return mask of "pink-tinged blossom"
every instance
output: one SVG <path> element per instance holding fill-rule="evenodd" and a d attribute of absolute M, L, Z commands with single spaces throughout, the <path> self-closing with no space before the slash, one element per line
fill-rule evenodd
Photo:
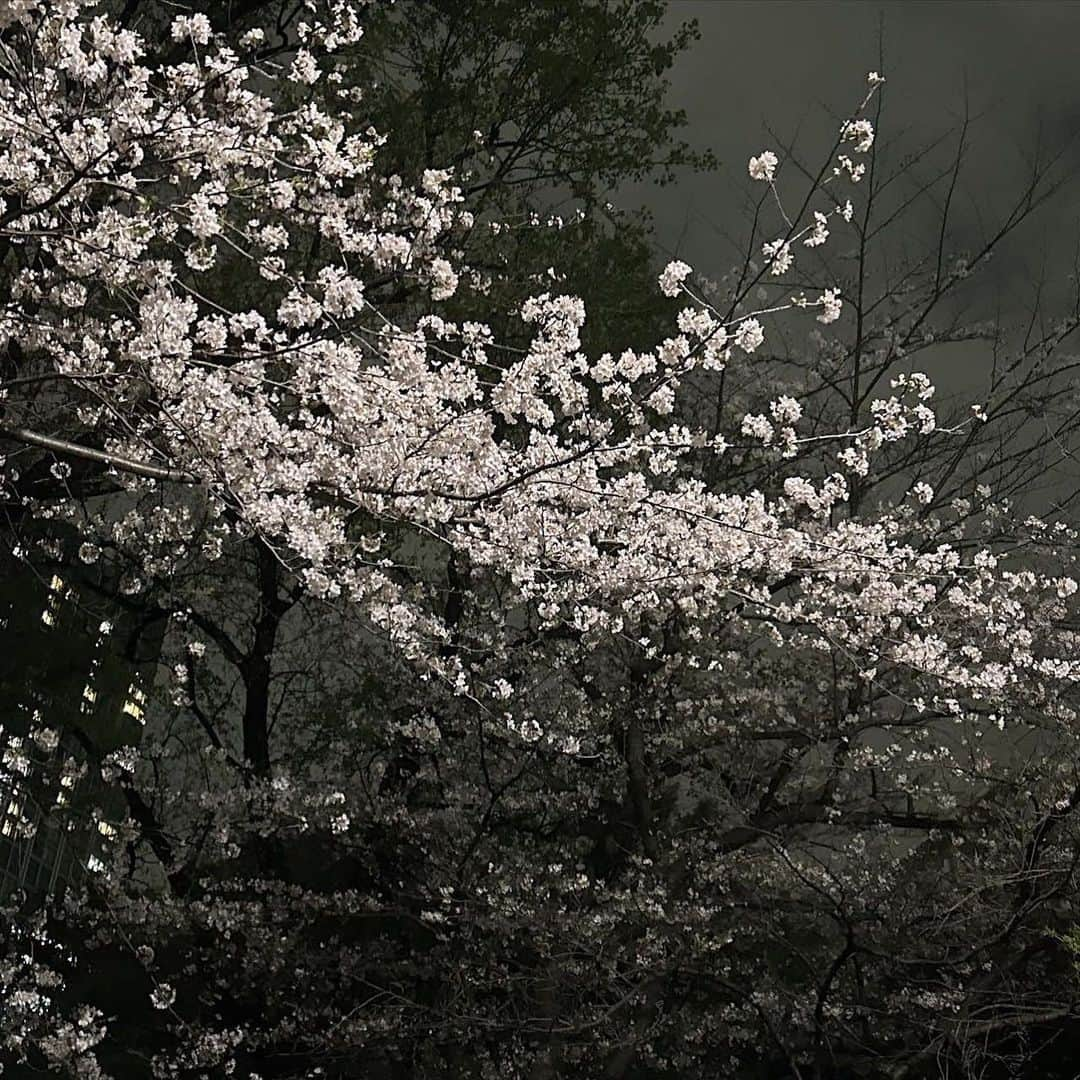
<path fill-rule="evenodd" d="M 666 296 L 673 298 L 678 296 L 682 289 L 683 283 L 692 272 L 692 268 L 684 262 L 679 260 L 675 260 L 668 263 L 659 278 L 659 285 L 661 293 Z"/>
<path fill-rule="evenodd" d="M 789 271 L 793 264 L 793 254 L 789 242 L 782 238 L 764 243 L 762 253 L 766 263 L 769 267 L 772 274 L 778 276 Z"/>
<path fill-rule="evenodd" d="M 767 418 L 762 414 L 748 415 L 743 418 L 741 429 L 742 434 L 761 441 L 766 445 L 771 444 L 776 430 Z"/>
<path fill-rule="evenodd" d="M 802 415 L 803 409 L 797 399 L 785 394 L 770 404 L 770 411 L 774 419 L 779 423 L 793 425 L 798 422 Z"/>
<path fill-rule="evenodd" d="M 1040 736 L 1074 729 L 1075 643 L 1065 631 L 1077 589 L 1068 566 L 1017 569 L 1010 545 L 1044 535 L 1001 505 L 1010 541 L 931 531 L 912 502 L 844 507 L 857 477 L 904 458 L 904 440 L 938 438 L 927 377 L 901 374 L 867 408 L 819 409 L 824 395 L 753 359 L 770 314 L 792 307 L 792 324 L 836 321 L 841 292 L 729 309 L 686 292 L 687 264 L 673 261 L 659 278 L 663 295 L 686 298 L 673 328 L 595 356 L 585 345 L 585 302 L 546 291 L 519 302 L 509 349 L 477 313 L 465 324 L 446 301 L 472 272 L 458 250 L 474 223 L 454 172 L 433 168 L 411 178 L 377 172 L 382 135 L 297 88 L 364 29 L 359 8 L 336 2 L 307 6 L 291 71 L 245 69 L 199 15 L 176 19 L 177 62 L 141 68 L 142 42 L 84 20 L 82 5 L 3 6 L 0 19 L 40 19 L 47 33 L 11 35 L 0 81 L 0 118 L 10 145 L 0 185 L 12 222 L 41 257 L 16 244 L 4 333 L 71 395 L 86 443 L 119 493 L 104 513 L 82 499 L 27 503 L 24 512 L 71 527 L 75 558 L 121 570 L 120 589 L 168 620 L 159 694 L 144 744 L 101 757 L 100 774 L 130 799 L 115 855 L 95 866 L 101 910 L 71 902 L 99 940 L 140 964 L 173 1049 L 153 1066 L 162 1075 L 227 1075 L 265 1051 L 343 1062 L 414 1023 L 451 1045 L 476 1028 L 492 1043 L 511 1013 L 558 1005 L 512 1053 L 554 1033 L 574 1054 L 665 1016 L 646 1002 L 656 982 L 733 969 L 746 986 L 707 1014 L 701 1043 L 712 1056 L 720 1037 L 758 1048 L 761 1018 L 805 1037 L 825 997 L 760 978 L 754 954 L 777 920 L 846 902 L 865 905 L 825 949 L 799 925 L 799 942 L 828 965 L 869 925 L 872 943 L 909 922 L 908 866 L 932 845 L 894 846 L 886 827 L 953 836 L 953 814 L 968 796 L 981 829 L 991 786 L 977 737 L 1036 723 Z M 321 701 L 275 723 L 273 756 L 256 767 L 221 720 L 254 672 L 247 637 L 207 619 L 197 575 L 218 575 L 232 621 L 244 622 L 241 564 L 260 585 L 247 599 L 259 624 L 284 607 L 297 618 L 265 676 L 285 694 L 295 669 L 345 678 Z M 71 1012 L 33 1040 L 44 1060 L 87 1078 L 104 1019 Z M 52 980 L 25 957 L 0 966 L 6 1031 L 34 1030 Z M 25 776 L 34 748 L 60 751 L 41 723 L 29 740 L 5 736 L 3 766 Z M 433 1005 L 407 996 L 416 971 L 441 961 L 452 992 Z M 956 1004 L 952 988 L 923 988 L 881 1013 Z M 826 214 L 782 226 L 812 246 L 827 242 Z M 61 795 L 90 771 L 73 758 L 56 764 Z M 211 238 L 234 265 L 259 271 L 238 282 L 213 265 Z M 752 179 L 773 183 L 779 160 L 767 150 L 749 164 Z M 872 131 L 857 120 L 843 131 L 855 154 L 870 147 Z M 958 751 L 923 738 L 930 723 L 956 728 Z M 234 978 L 258 1006 L 234 1026 Z M 54 626 L 66 586 L 59 580 L 43 612 Z M 979 889 L 942 901 L 965 913 Z M 729 783 L 727 767 L 745 765 L 751 784 Z M 920 481 L 911 498 L 929 507 L 935 493 Z M 672 974 L 670 942 L 692 961 Z M 684 757 L 675 785 L 658 765 Z M 55 462 L 56 483 L 71 481 L 71 465 Z M 727 399 L 711 413 L 722 368 Z M 132 690 L 127 715 L 147 718 Z M 43 129 L 17 121 L 42 109 Z M 398 288 L 409 302 L 378 309 Z"/>
<path fill-rule="evenodd" d="M 210 42 L 211 28 L 209 20 L 205 14 L 197 13 L 191 16 L 178 16 L 173 19 L 170 29 L 173 41 L 181 41 L 188 36 L 195 45 L 206 45 Z"/>
<path fill-rule="evenodd" d="M 874 132 L 872 123 L 865 119 L 847 121 L 841 128 L 841 138 L 845 141 L 855 142 L 855 151 L 859 153 L 867 153 L 873 145 L 874 139 Z"/>
<path fill-rule="evenodd" d="M 824 324 L 832 323 L 839 319 L 842 309 L 842 302 L 840 298 L 838 289 L 827 289 L 823 293 L 818 302 L 822 312 L 817 316 L 817 321 Z"/>
<path fill-rule="evenodd" d="M 764 331 L 759 321 L 755 318 L 747 318 L 739 323 L 734 331 L 733 336 L 734 343 L 746 353 L 753 353 L 764 341 Z"/>
<path fill-rule="evenodd" d="M 866 165 L 862 162 L 856 163 L 847 155 L 840 155 L 838 158 L 838 166 L 834 168 L 833 172 L 834 176 L 840 176 L 846 174 L 852 183 L 858 183 L 862 178 L 866 171 Z"/>
<path fill-rule="evenodd" d="M 817 247 L 823 245 L 827 240 L 829 236 L 829 231 L 827 227 L 828 220 L 827 216 L 819 211 L 814 211 L 814 225 L 808 236 L 803 240 L 804 245 L 811 248 Z"/>
<path fill-rule="evenodd" d="M 774 182 L 776 169 L 779 162 L 776 154 L 766 149 L 759 156 L 749 158 L 748 172 L 751 179 L 770 183 Z"/>
<path fill-rule="evenodd" d="M 288 76 L 294 81 L 309 86 L 314 84 L 321 77 L 321 72 L 312 54 L 307 49 L 299 49 L 294 57 Z"/>

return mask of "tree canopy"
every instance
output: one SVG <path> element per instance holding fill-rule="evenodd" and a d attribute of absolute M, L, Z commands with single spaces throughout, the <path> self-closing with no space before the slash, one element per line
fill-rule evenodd
<path fill-rule="evenodd" d="M 5 543 L 19 575 L 63 578 L 96 643 L 133 667 L 156 660 L 159 676 L 129 742 L 109 741 L 86 713 L 26 709 L 24 729 L 5 734 L 8 778 L 30 775 L 28 748 L 56 756 L 34 776 L 61 787 L 69 758 L 122 807 L 93 825 L 112 841 L 89 873 L 52 898 L 13 897 L 0 977 L 8 1061 L 73 1076 L 904 1077 L 1034 1059 L 1075 1010 L 1069 946 L 1077 859 L 1075 532 L 1064 511 L 1021 517 L 1015 500 L 1075 430 L 1076 410 L 1060 401 L 1076 311 L 1014 343 L 1000 327 L 958 317 L 955 301 L 990 250 L 1054 190 L 1054 162 L 1036 163 L 1029 187 L 980 253 L 950 251 L 947 199 L 939 233 L 899 271 L 873 261 L 879 235 L 912 201 L 896 184 L 924 155 L 890 164 L 877 142 L 884 79 L 872 71 L 814 167 L 793 148 L 752 149 L 745 180 L 757 197 L 744 259 L 720 282 L 653 260 L 645 221 L 605 206 L 618 182 L 713 163 L 681 142 L 663 77 L 694 28 L 656 44 L 663 5 L 646 0 L 535 4 L 457 2 L 171 4 L 0 3 L 0 323 Z M 996 361 L 980 402 L 940 406 L 918 354 L 971 340 L 990 343 Z"/>

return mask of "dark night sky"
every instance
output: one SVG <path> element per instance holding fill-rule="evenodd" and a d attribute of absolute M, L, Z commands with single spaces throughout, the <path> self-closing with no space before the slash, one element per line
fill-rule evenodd
<path fill-rule="evenodd" d="M 952 214 L 956 244 L 974 249 L 1023 188 L 1033 150 L 1062 151 L 1057 173 L 1065 183 L 1060 193 L 997 252 L 984 277 L 975 279 L 967 300 L 973 317 L 999 316 L 1012 343 L 1022 337 L 1039 277 L 1045 280 L 1043 299 L 1051 318 L 1061 314 L 1076 285 L 1067 281 L 1080 247 L 1080 2 L 915 0 L 670 0 L 670 28 L 696 17 L 702 38 L 680 58 L 671 75 L 670 103 L 687 111 L 686 139 L 696 146 L 710 146 L 723 164 L 715 174 L 684 174 L 667 189 L 642 184 L 618 192 L 618 202 L 627 208 L 643 204 L 653 213 L 657 241 L 667 257 L 680 256 L 705 275 L 716 276 L 739 261 L 728 237 L 746 242 L 748 197 L 762 194 L 746 177 L 747 158 L 768 147 L 783 153 L 765 127 L 796 143 L 810 164 L 820 165 L 840 121 L 862 99 L 867 71 L 879 70 L 887 77 L 878 145 L 906 149 L 937 136 L 947 136 L 939 163 L 946 165 L 965 106 L 974 119 Z M 944 395 L 977 402 L 990 368 L 989 348 L 975 343 L 922 352 L 920 362 Z M 918 246 L 935 240 L 940 201 L 926 200 L 893 244 Z M 1056 473 L 1046 486 L 1052 492 L 1074 482 Z M 856 207 L 862 188 L 849 189 Z"/>
<path fill-rule="evenodd" d="M 717 174 L 684 174 L 668 188 L 642 184 L 618 193 L 621 206 L 645 205 L 653 214 L 656 239 L 668 257 L 680 256 L 706 275 L 720 274 L 732 264 L 734 252 L 724 234 L 742 242 L 747 232 L 746 195 L 758 197 L 763 189 L 747 179 L 747 158 L 767 147 L 784 154 L 765 128 L 794 141 L 810 163 L 820 164 L 841 119 L 862 99 L 869 70 L 886 75 L 879 141 L 907 148 L 943 134 L 951 148 L 966 108 L 973 119 L 954 214 L 960 242 L 975 245 L 984 228 L 1011 204 L 1024 185 L 1035 146 L 1061 155 L 1057 173 L 1064 181 L 1061 191 L 997 254 L 971 303 L 981 318 L 999 311 L 1014 344 L 1026 326 L 1036 281 L 1043 274 L 1050 315 L 1060 314 L 1076 286 L 1067 280 L 1080 246 L 1080 0 L 669 0 L 668 27 L 696 18 L 702 36 L 678 61 L 671 75 L 670 105 L 687 111 L 686 140 L 698 147 L 710 146 L 722 163 Z M 917 367 L 930 373 L 941 398 L 955 396 L 964 406 L 980 400 L 991 360 L 989 347 L 976 342 L 920 352 Z M 1080 481 L 1080 446 L 1072 445 L 1072 461 L 1050 453 L 1045 474 L 1015 502 L 1017 513 L 1046 513 L 1059 498 L 1073 495 Z M 933 241 L 940 204 L 927 203 L 911 223 L 911 233 Z M 848 189 L 857 207 L 863 188 Z M 829 243 L 842 241 L 839 222 Z M 1075 333 L 1070 351 L 1080 351 Z"/>
<path fill-rule="evenodd" d="M 842 115 L 861 99 L 866 71 L 881 70 L 888 79 L 880 136 L 885 140 L 923 138 L 954 129 L 964 109 L 965 91 L 972 116 L 978 115 L 961 185 L 960 223 L 975 226 L 975 207 L 990 217 L 1021 181 L 1039 130 L 1044 147 L 1061 147 L 1080 126 L 1080 3 L 1049 0 L 841 2 L 830 0 L 670 0 L 670 25 L 697 18 L 702 37 L 679 61 L 672 74 L 671 103 L 687 110 L 691 143 L 711 146 L 723 163 L 719 175 L 684 175 L 673 187 L 659 191 L 644 185 L 620 194 L 624 205 L 645 202 L 654 213 L 658 241 L 708 274 L 729 262 L 711 224 L 739 234 L 747 157 L 772 143 L 764 131 L 765 123 L 785 137 L 800 131 L 799 146 L 818 161 L 835 126 L 829 114 Z M 1015 256 L 1030 264 L 1049 245 L 1055 258 L 1070 258 L 1080 210 L 1079 184 L 1047 214 L 1043 214 Z M 1080 145 L 1075 143 L 1065 160 L 1080 174 Z"/>

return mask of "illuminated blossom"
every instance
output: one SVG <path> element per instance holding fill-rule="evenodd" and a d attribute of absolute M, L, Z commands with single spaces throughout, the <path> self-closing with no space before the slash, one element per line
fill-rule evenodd
<path fill-rule="evenodd" d="M 748 171 L 751 179 L 758 181 L 773 182 L 775 178 L 775 173 L 778 163 L 778 157 L 771 151 L 765 150 L 758 156 L 749 158 Z"/>

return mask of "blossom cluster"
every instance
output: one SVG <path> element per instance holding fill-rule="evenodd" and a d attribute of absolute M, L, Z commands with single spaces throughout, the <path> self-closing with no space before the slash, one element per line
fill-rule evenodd
<path fill-rule="evenodd" d="M 404 998 L 398 989 L 436 954 L 464 967 L 481 1028 L 497 1029 L 509 971 L 526 960 L 614 1024 L 636 971 L 663 972 L 693 1003 L 702 967 L 670 965 L 673 940 L 748 981 L 775 919 L 845 889 L 859 898 L 858 927 L 904 910 L 903 858 L 858 859 L 840 887 L 812 831 L 827 822 L 850 829 L 848 853 L 867 850 L 883 825 L 936 829 L 940 818 L 915 813 L 915 791 L 957 799 L 985 787 L 979 739 L 1041 720 L 1068 726 L 1080 664 L 1064 625 L 1078 589 L 1065 567 L 1015 570 L 988 539 L 913 533 L 914 515 L 935 509 L 936 491 L 920 479 L 902 506 L 857 514 L 852 497 L 880 454 L 940 434 L 927 377 L 903 373 L 846 426 L 821 430 L 808 400 L 783 390 L 727 427 L 692 420 L 686 389 L 732 371 L 753 382 L 771 315 L 811 308 L 824 326 L 841 319 L 840 288 L 753 311 L 699 296 L 688 264 L 672 261 L 659 276 L 661 294 L 684 304 L 658 343 L 589 354 L 584 300 L 552 290 L 523 298 L 510 317 L 517 345 L 455 311 L 470 278 L 457 244 L 475 223 L 453 170 L 430 168 L 411 179 L 378 171 L 382 137 L 349 110 L 350 95 L 324 105 L 335 55 L 361 38 L 357 4 L 318 3 L 280 67 L 245 59 L 264 39 L 251 30 L 233 47 L 199 14 L 175 16 L 172 61 L 149 62 L 145 42 L 86 3 L 23 3 L 0 6 L 5 62 L 0 67 L 0 234 L 19 266 L 0 313 L 0 336 L 48 377 L 49 391 L 4 400 L 7 437 L 101 465 L 119 497 L 105 507 L 25 505 L 81 528 L 78 556 L 87 567 L 126 558 L 118 592 L 133 604 L 151 585 L 179 640 L 166 713 L 194 718 L 204 745 L 182 782 L 156 791 L 155 807 L 183 805 L 193 838 L 185 851 L 135 787 L 180 769 L 175 730 L 95 763 L 131 800 L 125 837 L 153 849 L 164 885 L 105 880 L 94 938 L 132 950 L 147 977 L 147 1004 L 183 1045 L 154 1063 L 155 1075 L 234 1069 L 240 1055 L 319 1044 L 328 1056 L 387 1040 L 403 1025 L 456 1038 L 467 1014 Z M 295 767 L 240 761 L 198 696 L 211 683 L 227 705 L 234 690 L 212 667 L 230 662 L 248 679 L 256 666 L 230 633 L 181 604 L 186 568 L 232 562 L 247 543 L 262 557 L 254 618 L 333 602 L 349 630 L 334 659 L 382 689 L 376 703 L 325 740 L 294 734 Z M 776 983 L 702 1013 L 701 1044 L 752 1042 L 755 1015 L 804 1027 L 820 1022 L 825 994 L 780 993 Z M 0 980 L 42 1053 L 74 1070 L 102 1037 L 100 1016 L 88 1010 L 36 1034 L 34 969 L 11 966 Z M 798 243 L 814 252 L 854 217 L 851 201 L 789 222 L 777 193 L 778 157 L 766 150 L 748 164 L 750 178 L 770 185 L 787 230 L 763 247 L 770 276 L 790 272 Z M 226 993 L 229 967 L 273 989 L 246 1030 L 218 1014 L 192 1033 L 183 1010 Z M 833 178 L 860 180 L 875 132 L 860 114 L 843 124 Z M 752 773 L 771 743 L 786 746 L 768 787 L 751 801 L 716 763 L 717 744 Z M 662 849 L 645 772 L 650 753 L 685 770 L 665 801 L 673 825 Z M 177 933 L 201 958 L 170 973 L 152 941 Z M 323 851 L 343 852 L 345 887 L 308 887 Z M 393 966 L 356 926 L 392 924 L 403 947 Z M 961 726 L 964 741 L 932 745 L 912 715 Z M 757 894 L 776 900 L 744 936 L 738 930 Z M 807 827 L 797 852 L 772 839 L 791 823 Z M 77 417 L 73 438 L 60 443 L 32 425 L 57 429 Z M 604 812 L 618 841 L 590 846 Z M 1032 522 L 1023 543 L 1050 546 L 1044 524 Z M 28 747 L 8 742 L 6 766 L 18 770 Z M 519 827 L 528 841 L 507 848 L 498 830 Z M 573 948 L 551 928 L 572 915 Z M 567 1055 L 588 1052 L 566 1024 Z M 912 1005 L 956 1000 L 949 987 Z M 259 875 L 275 858 L 289 873 Z M 881 740 L 895 726 L 909 745 Z M 338 999 L 367 1003 L 342 1015 Z"/>

